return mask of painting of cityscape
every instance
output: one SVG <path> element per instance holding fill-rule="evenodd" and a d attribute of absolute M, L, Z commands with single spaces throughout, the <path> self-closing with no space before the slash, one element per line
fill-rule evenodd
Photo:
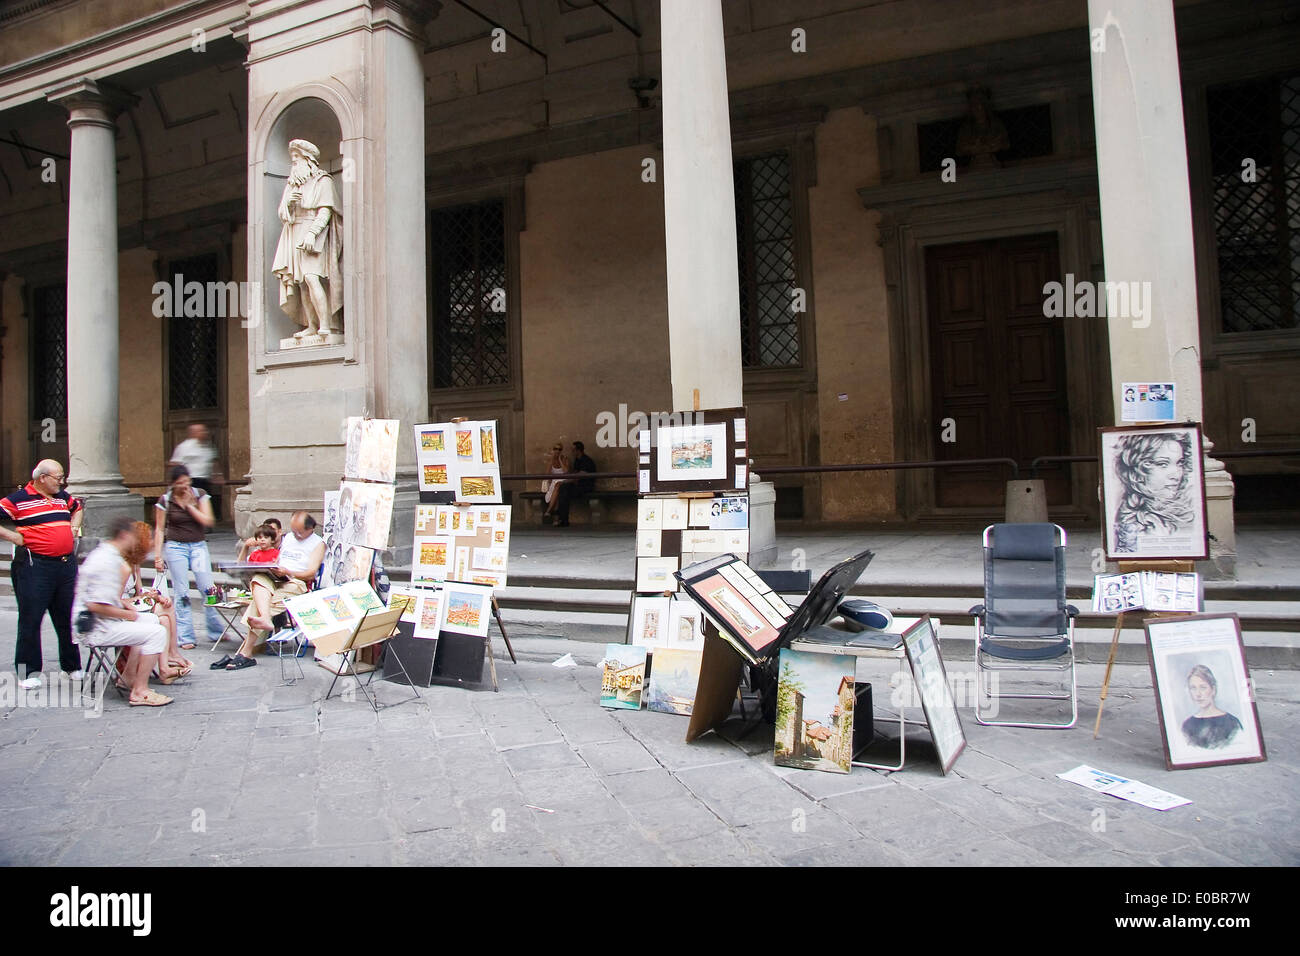
<path fill-rule="evenodd" d="M 645 647 L 620 644 L 606 644 L 600 701 L 602 707 L 617 709 L 641 709 L 647 652 Z"/>
<path fill-rule="evenodd" d="M 647 708 L 652 711 L 690 716 L 693 710 L 702 658 L 701 651 L 667 648 L 660 648 L 654 651 L 652 668 L 647 691 Z"/>
<path fill-rule="evenodd" d="M 794 651 L 783 648 L 780 653 L 774 761 L 777 765 L 847 774 L 851 768 L 854 693 L 854 657 Z"/>

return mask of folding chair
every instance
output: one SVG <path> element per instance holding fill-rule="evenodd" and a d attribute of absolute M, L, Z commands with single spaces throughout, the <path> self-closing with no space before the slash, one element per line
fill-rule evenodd
<path fill-rule="evenodd" d="M 355 668 L 356 653 L 367 646 L 386 642 L 395 633 L 403 608 L 396 607 L 379 611 L 367 611 L 336 653 L 342 654 L 341 662 L 324 700 L 329 699 L 338 680 L 347 670 L 377 714 L 381 707 L 394 706 L 421 697 L 398 655 L 394 654 L 394 658 L 412 691 L 414 696 L 391 704 L 382 704 L 370 693 L 369 685 L 382 669 L 382 660 L 377 664 L 364 684 Z"/>
<path fill-rule="evenodd" d="M 106 686 L 112 686 L 123 699 L 127 696 L 117 682 L 118 673 L 116 663 L 121 649 L 112 645 L 99 646 L 81 643 L 80 647 L 88 653 L 89 661 L 84 670 L 82 685 L 82 697 L 83 703 L 88 689 L 93 697 L 96 680 L 101 679 L 106 682 Z"/>
<path fill-rule="evenodd" d="M 1065 531 L 1052 523 L 1013 523 L 988 526 L 983 535 L 985 602 L 969 610 L 975 619 L 978 697 L 975 709 L 976 721 L 983 725 L 1033 728 L 1068 729 L 1076 723 L 1078 711 L 1073 632 L 1078 609 L 1065 603 Z M 1071 715 L 1068 723 L 1001 720 L 981 716 L 981 705 L 986 697 L 995 704 L 1005 699 L 1070 701 Z M 1069 694 L 1016 694 L 996 692 L 996 673 L 1009 670 L 1069 672 Z"/>
<path fill-rule="evenodd" d="M 301 663 L 302 649 L 306 642 L 303 632 L 292 622 L 289 626 L 279 627 L 268 636 L 265 644 L 275 648 L 280 668 L 280 677 L 282 685 L 293 685 L 306 677 Z M 297 671 L 296 676 L 292 676 L 286 660 L 286 646 L 288 650 L 288 660 L 292 662 Z M 291 616 L 286 612 L 287 621 L 292 621 Z"/>

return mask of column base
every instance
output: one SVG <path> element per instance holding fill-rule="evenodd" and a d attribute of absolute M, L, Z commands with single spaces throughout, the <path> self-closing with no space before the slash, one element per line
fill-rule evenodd
<path fill-rule="evenodd" d="M 83 491 L 77 495 L 84 500 L 85 515 L 82 526 L 82 537 L 83 541 L 81 550 L 83 554 L 105 537 L 109 525 L 113 519 L 119 516 L 126 516 L 135 521 L 146 521 L 146 500 L 140 495 L 127 492 L 116 494 L 105 494 L 87 493 Z"/>
<path fill-rule="evenodd" d="M 1231 477 L 1225 470 L 1206 472 L 1207 523 L 1210 536 L 1210 559 L 1206 564 L 1204 578 L 1211 580 L 1231 580 L 1236 578 L 1237 551 L 1235 541 L 1235 525 L 1234 506 L 1235 488 Z"/>
<path fill-rule="evenodd" d="M 749 487 L 749 529 L 750 539 L 749 564 L 755 568 L 769 568 L 776 563 L 777 549 L 775 537 L 775 487 L 772 482 L 751 480 Z"/>

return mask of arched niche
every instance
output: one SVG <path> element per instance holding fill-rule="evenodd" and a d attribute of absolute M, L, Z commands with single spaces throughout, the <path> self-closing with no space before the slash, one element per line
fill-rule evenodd
<path fill-rule="evenodd" d="M 279 300 L 280 290 L 278 279 L 270 270 L 282 229 L 278 209 L 291 167 L 288 145 L 291 140 L 306 139 L 320 149 L 320 166 L 334 177 L 336 193 L 344 206 L 344 220 L 346 224 L 350 211 L 342 184 L 343 158 L 340 151 L 342 136 L 340 123 L 331 105 L 319 98 L 308 95 L 288 105 L 276 119 L 267 138 L 262 163 L 262 193 L 265 253 L 262 264 L 263 302 L 265 320 L 265 349 L 272 353 L 280 351 L 280 340 L 290 337 L 302 327 L 282 311 Z M 352 274 L 348 264 L 351 251 L 345 240 L 343 250 L 345 275 Z M 349 329 L 349 318 L 346 307 L 343 313 L 343 329 L 346 336 Z"/>

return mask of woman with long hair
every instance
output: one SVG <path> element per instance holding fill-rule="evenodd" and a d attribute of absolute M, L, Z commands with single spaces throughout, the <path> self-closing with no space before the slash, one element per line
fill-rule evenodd
<path fill-rule="evenodd" d="M 563 443 L 557 442 L 552 448 L 546 462 L 546 469 L 549 474 L 567 474 L 570 470 L 570 462 L 563 452 Z M 543 482 L 543 490 L 546 507 L 543 517 L 543 523 L 549 517 L 553 516 L 558 504 L 559 490 L 565 479 L 550 479 Z"/>
<path fill-rule="evenodd" d="M 1164 433 L 1124 436 L 1117 441 L 1114 468 L 1121 484 L 1121 496 L 1114 518 L 1115 551 L 1120 553 L 1141 551 L 1142 539 L 1150 537 L 1158 538 L 1191 531 L 1198 511 L 1191 492 L 1191 483 L 1195 473 L 1191 434 Z"/>
<path fill-rule="evenodd" d="M 189 573 L 193 572 L 199 592 L 204 595 L 213 585 L 211 562 L 206 539 L 207 530 L 215 524 L 211 501 L 207 493 L 194 488 L 188 469 L 178 465 L 170 471 L 170 488 L 155 504 L 154 568 L 157 572 L 168 571 L 175 600 L 176 621 L 183 648 L 189 649 L 197 645 L 188 595 Z M 206 605 L 206 622 L 209 641 L 215 642 L 224 630 L 222 619 L 213 607 Z"/>

